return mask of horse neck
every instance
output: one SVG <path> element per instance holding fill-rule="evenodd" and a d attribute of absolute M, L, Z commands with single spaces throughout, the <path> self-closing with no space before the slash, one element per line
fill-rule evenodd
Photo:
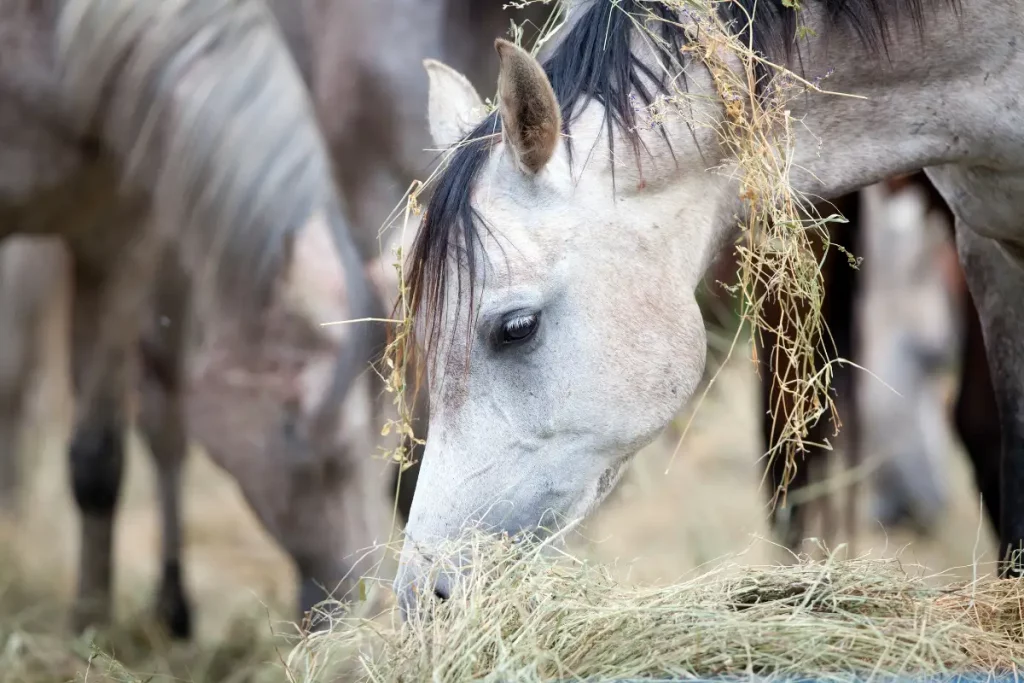
<path fill-rule="evenodd" d="M 979 159 L 1000 135 L 995 117 L 1000 101 L 1021 88 L 1021 59 L 1014 48 L 1024 15 L 1016 4 L 993 1 L 959 3 L 956 11 L 944 0 L 926 3 L 924 25 L 920 36 L 907 16 L 890 19 L 887 52 L 866 47 L 851 29 L 828 27 L 817 4 L 807 7 L 816 37 L 800 44 L 803 75 L 810 80 L 832 72 L 821 84 L 822 89 L 861 96 L 866 100 L 823 94 L 799 95 L 791 102 L 795 143 L 792 182 L 799 191 L 831 199 L 898 174 L 938 165 Z"/>
<path fill-rule="evenodd" d="M 983 0 L 953 10 L 945 0 L 925 2 L 925 21 L 920 34 L 907 16 L 889 19 L 887 52 L 864 45 L 852 27 L 830 26 L 818 3 L 808 3 L 803 10 L 805 23 L 812 29 L 811 38 L 803 39 L 790 67 L 809 81 L 830 72 L 821 88 L 860 97 L 850 97 L 810 92 L 796 94 L 788 103 L 794 140 L 790 180 L 795 189 L 813 198 L 835 198 L 895 175 L 939 164 L 957 163 L 998 148 L 998 139 L 1020 139 L 1020 133 L 1001 129 L 995 111 L 1024 87 L 1024 67 L 1015 50 L 1024 11 L 1014 3 Z M 663 218 L 677 225 L 681 205 L 687 207 L 687 219 L 671 232 L 674 246 L 694 273 L 703 273 L 728 239 L 734 236 L 736 215 L 744 212 L 731 181 L 703 183 L 697 171 L 720 165 L 728 175 L 730 159 L 704 153 L 719 146 L 712 128 L 669 118 L 660 129 L 640 134 L 652 156 L 645 156 L 646 174 L 637 180 L 650 204 L 677 193 L 665 206 Z M 687 68 L 691 121 L 720 121 L 721 110 L 716 97 L 700 97 L 715 92 L 707 69 Z M 604 148 L 602 107 L 592 102 L 573 124 L 578 149 Z M 638 37 L 634 48 L 654 74 L 662 71 L 658 63 L 646 57 L 645 41 Z M 702 207 L 717 204 L 717 219 L 698 215 Z M 663 129 L 676 151 L 689 150 L 675 155 L 660 144 Z M 687 165 L 688 182 L 680 183 L 676 160 Z M 989 83 L 981 87 L 977 74 L 990 74 Z M 619 185 L 629 195 L 631 176 Z"/>

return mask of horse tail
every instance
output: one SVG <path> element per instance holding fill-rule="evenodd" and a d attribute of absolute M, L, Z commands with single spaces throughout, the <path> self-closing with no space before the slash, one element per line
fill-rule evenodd
<path fill-rule="evenodd" d="M 119 162 L 127 190 L 149 195 L 161 238 L 178 246 L 195 282 L 213 284 L 213 292 L 231 311 L 263 309 L 290 254 L 292 237 L 315 212 L 339 203 L 328 154 L 307 89 L 271 15 L 261 0 L 65 0 L 57 20 L 57 66 L 62 88 L 79 135 L 97 140 Z M 339 247 L 347 249 L 352 237 L 343 237 Z"/>

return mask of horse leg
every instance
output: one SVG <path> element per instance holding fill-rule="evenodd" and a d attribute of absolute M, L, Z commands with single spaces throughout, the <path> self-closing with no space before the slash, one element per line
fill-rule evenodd
<path fill-rule="evenodd" d="M 845 254 L 836 251 L 836 244 L 855 254 L 857 229 L 859 224 L 859 194 L 844 196 L 835 202 L 836 208 L 849 220 L 848 224 L 832 226 L 830 237 L 833 243 L 822 272 L 826 294 L 823 300 L 822 317 L 829 333 L 827 346 L 833 347 L 837 358 L 851 359 L 854 355 L 854 339 L 855 299 L 858 285 L 857 270 L 848 265 Z M 845 443 L 842 452 L 847 470 L 855 468 L 860 459 L 859 422 L 857 412 L 855 374 L 847 364 L 833 366 L 833 387 L 837 406 L 844 428 Z M 811 445 L 808 451 L 806 467 L 809 473 L 802 479 L 805 484 L 826 483 L 831 473 L 830 465 L 836 453 L 825 448 Z M 820 510 L 822 540 L 832 550 L 837 544 L 837 503 L 833 495 L 823 492 L 818 498 L 816 507 Z M 845 503 L 843 515 L 845 540 L 852 553 L 856 526 L 856 482 L 850 482 L 845 488 Z M 809 428 L 808 440 L 813 444 L 824 443 L 832 439 L 834 429 L 829 419 L 824 415 Z M 818 358 L 818 369 L 828 360 L 823 356 Z"/>
<path fill-rule="evenodd" d="M 120 334 L 113 339 L 103 327 L 110 324 L 108 304 L 112 293 L 109 278 L 88 269 L 76 260 L 73 270 L 75 296 L 72 309 L 72 373 L 76 396 L 76 415 L 69 452 L 73 495 L 81 515 L 79 582 L 75 610 L 75 627 L 79 629 L 109 621 L 112 595 L 112 564 L 114 516 L 120 492 L 124 460 L 127 386 L 125 381 L 128 357 Z"/>
<path fill-rule="evenodd" d="M 954 410 L 954 423 L 973 468 L 976 485 L 982 496 L 982 502 L 997 537 L 1002 538 L 1000 531 L 1000 476 L 1001 432 L 998 407 L 992 381 L 979 314 L 969 292 L 964 292 L 962 313 L 965 327 L 965 334 L 961 349 L 960 380 Z"/>
<path fill-rule="evenodd" d="M 157 616 L 174 637 L 185 639 L 191 637 L 191 608 L 184 592 L 182 570 L 181 489 L 182 468 L 188 451 L 188 434 L 186 425 L 183 390 L 184 382 L 183 366 L 188 303 L 186 278 L 173 261 L 166 260 L 157 281 L 156 298 L 148 316 L 149 324 L 142 338 L 141 349 L 141 381 L 140 430 L 155 462 L 161 507 L 162 531 L 162 576 L 157 602 Z"/>
<path fill-rule="evenodd" d="M 24 304 L 26 295 L 32 295 L 25 291 L 17 272 L 18 264 L 15 259 L 21 257 L 16 252 L 21 246 L 16 236 L 3 241 L 0 257 L 0 364 L 0 508 L 6 518 L 16 515 L 20 451 L 25 402 L 34 363 L 34 350 L 37 346 L 31 317 L 27 316 Z"/>
<path fill-rule="evenodd" d="M 19 465 L 23 444 L 25 420 L 29 417 L 26 402 L 40 360 L 42 323 L 49 306 L 53 304 L 54 283 L 61 280 L 62 244 L 47 238 L 18 236 L 8 238 L 0 243 L 0 510 L 6 515 L 17 513 L 17 500 L 21 473 Z"/>
<path fill-rule="evenodd" d="M 0 301 L 0 329 L 4 335 L 0 345 L 0 511 L 6 517 L 15 517 L 17 512 L 17 496 L 20 469 L 19 465 L 25 398 L 29 385 L 32 362 L 29 357 L 33 342 L 30 329 L 26 326 L 11 322 L 6 301 Z"/>
<path fill-rule="evenodd" d="M 960 303 L 963 334 L 957 393 L 954 405 L 953 424 L 971 463 L 977 488 L 982 496 L 982 503 L 997 538 L 1001 538 L 1000 483 L 1001 431 L 998 406 L 995 397 L 982 328 L 977 308 L 966 281 L 966 276 L 959 264 L 950 264 L 950 271 L 946 281 Z M 955 220 L 942 196 L 925 176 L 920 185 L 928 192 L 932 205 L 947 212 L 949 235 L 956 242 Z"/>
<path fill-rule="evenodd" d="M 828 256 L 836 261 L 826 272 L 828 277 L 824 315 L 838 358 L 853 359 L 855 355 L 856 296 L 860 286 L 859 270 L 847 263 L 845 254 L 833 250 Z M 856 370 L 847 364 L 834 365 L 834 382 L 845 440 L 843 452 L 847 470 L 853 472 L 860 462 L 862 453 L 860 421 L 858 410 L 858 379 Z M 858 235 L 861 228 L 860 193 L 844 196 L 835 202 L 838 209 L 848 219 L 848 224 L 835 226 L 832 238 L 847 251 L 855 254 L 859 251 Z M 849 553 L 853 555 L 857 526 L 857 484 L 854 478 L 845 488 L 844 525 L 845 539 Z M 824 429 L 828 422 L 820 421 Z M 824 538 L 831 540 L 828 532 Z"/>
<path fill-rule="evenodd" d="M 1024 359 L 1019 350 L 1019 341 L 1024 338 L 1024 313 L 1015 304 L 1024 288 L 1024 271 L 1014 262 L 997 242 L 982 236 L 957 218 L 957 246 L 970 293 L 975 303 L 990 370 L 993 393 L 998 410 L 1001 435 L 1001 450 L 998 530 L 1003 573 L 1022 575 L 1024 564 L 1016 552 L 1024 540 Z"/>

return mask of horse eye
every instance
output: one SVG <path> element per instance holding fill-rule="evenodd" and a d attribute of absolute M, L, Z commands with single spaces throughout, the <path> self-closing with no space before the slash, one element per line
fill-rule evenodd
<path fill-rule="evenodd" d="M 528 314 L 520 314 L 510 318 L 503 322 L 500 331 L 500 341 L 502 345 L 516 344 L 524 342 L 534 335 L 539 326 L 539 314 L 533 313 Z"/>

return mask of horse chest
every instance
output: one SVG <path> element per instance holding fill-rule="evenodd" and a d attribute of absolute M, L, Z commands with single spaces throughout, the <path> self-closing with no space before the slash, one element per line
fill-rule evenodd
<path fill-rule="evenodd" d="M 16 232 L 65 232 L 71 223 L 88 212 L 89 204 L 82 201 L 87 196 L 96 196 L 100 189 L 112 201 L 115 186 L 112 179 L 100 178 L 93 171 L 99 164 L 98 149 L 86 149 L 70 122 L 53 62 L 54 47 L 51 27 L 56 9 L 53 2 L 27 2 L 23 0 L 0 0 L 0 205 L 1 235 Z"/>
<path fill-rule="evenodd" d="M 36 117 L 17 100 L 2 97 L 6 89 L 0 81 L 0 237 L 17 233 L 53 234 L 92 241 L 110 233 L 114 223 L 125 218 L 115 216 L 127 206 L 118 195 L 118 179 L 115 167 L 100 154 L 71 143 L 61 132 L 48 124 L 45 117 Z"/>
<path fill-rule="evenodd" d="M 6 99 L 0 103 L 0 204 L 9 212 L 29 205 L 41 191 L 66 185 L 70 179 L 77 175 L 83 164 L 78 152 L 60 140 L 43 124 L 24 113 L 16 103 Z"/>
<path fill-rule="evenodd" d="M 960 222 L 979 234 L 1006 243 L 1024 244 L 1024 221 L 1020 220 L 1024 212 L 1024 171 L 1006 171 L 977 166 L 950 166 L 926 169 L 927 174 L 945 199 Z"/>

